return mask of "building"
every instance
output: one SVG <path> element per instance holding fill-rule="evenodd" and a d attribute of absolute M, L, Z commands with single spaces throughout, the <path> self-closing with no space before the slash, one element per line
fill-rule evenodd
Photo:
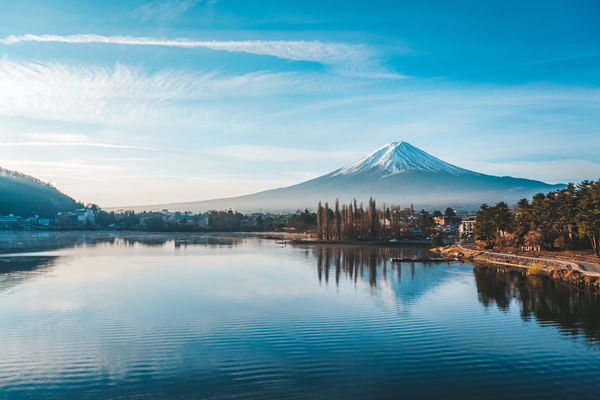
<path fill-rule="evenodd" d="M 10 214 L 5 216 L 0 216 L 0 229 L 3 230 L 10 230 L 21 229 L 23 226 L 23 221 L 22 217 L 18 216 L 15 216 L 14 214 Z"/>
<path fill-rule="evenodd" d="M 436 225 L 440 226 L 444 226 L 459 225 L 461 221 L 461 218 L 456 216 L 438 216 L 440 217 L 435 217 L 433 218 Z"/>
<path fill-rule="evenodd" d="M 189 211 L 182 213 L 177 211 L 174 216 L 174 222 L 178 225 L 183 225 L 196 227 L 203 228 L 208 228 L 209 224 L 209 219 L 207 214 L 194 214 Z"/>
<path fill-rule="evenodd" d="M 438 216 L 440 217 L 434 217 L 433 219 L 436 225 L 441 226 L 445 226 L 447 223 L 447 217 L 443 216 Z"/>
<path fill-rule="evenodd" d="M 50 219 L 48 218 L 38 218 L 38 225 L 41 227 L 46 227 L 46 228 L 50 226 Z"/>
<path fill-rule="evenodd" d="M 78 216 L 73 212 L 59 212 L 56 217 L 56 225 L 63 227 L 73 227 L 78 225 L 79 221 Z"/>
<path fill-rule="evenodd" d="M 476 216 L 474 215 L 469 215 L 462 218 L 459 227 L 459 233 L 460 237 L 464 238 L 468 238 L 468 236 L 472 235 L 474 230 L 474 226 L 476 221 Z"/>
<path fill-rule="evenodd" d="M 78 209 L 74 211 L 74 213 L 77 217 L 78 225 L 95 225 L 95 222 L 94 213 L 92 209 Z"/>

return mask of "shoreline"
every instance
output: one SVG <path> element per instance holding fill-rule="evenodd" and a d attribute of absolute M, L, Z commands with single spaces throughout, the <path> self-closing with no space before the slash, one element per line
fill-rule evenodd
<path fill-rule="evenodd" d="M 592 290 L 596 292 L 600 292 L 600 272 L 588 269 L 591 263 L 582 264 L 576 260 L 569 260 L 547 257 L 532 257 L 508 253 L 492 251 L 468 249 L 458 245 L 454 245 L 444 248 L 434 248 L 430 251 L 439 254 L 446 260 L 456 260 L 465 262 L 475 266 L 492 267 L 508 267 L 518 269 L 524 271 L 528 276 L 542 275 L 547 276 L 555 280 L 567 283 L 575 286 Z"/>

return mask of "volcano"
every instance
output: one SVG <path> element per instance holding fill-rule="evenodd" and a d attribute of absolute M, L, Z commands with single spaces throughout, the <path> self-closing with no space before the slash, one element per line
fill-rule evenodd
<path fill-rule="evenodd" d="M 221 210 L 232 209 L 244 212 L 264 211 L 279 212 L 288 212 L 306 208 L 315 209 L 318 201 L 333 203 L 337 199 L 346 203 L 355 199 L 366 202 L 370 197 L 374 197 L 378 203 L 395 204 L 429 209 L 450 206 L 461 210 L 477 209 L 481 203 L 494 203 L 502 201 L 512 204 L 522 198 L 528 198 L 539 192 L 546 192 L 562 188 L 566 185 L 552 185 L 540 181 L 504 176 L 492 176 L 464 169 L 441 160 L 406 142 L 391 142 L 355 162 L 319 177 L 294 185 L 237 197 L 193 202 L 177 203 L 149 206 L 129 207 L 135 210 L 160 210 L 204 212 L 210 210 Z"/>

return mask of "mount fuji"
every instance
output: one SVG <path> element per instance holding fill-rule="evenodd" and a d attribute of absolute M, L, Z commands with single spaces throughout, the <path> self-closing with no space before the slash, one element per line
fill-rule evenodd
<path fill-rule="evenodd" d="M 342 202 L 348 202 L 355 198 L 359 201 L 367 201 L 371 196 L 381 203 L 428 208 L 451 206 L 460 209 L 477 209 L 482 202 L 494 203 L 501 201 L 512 203 L 540 192 L 546 192 L 564 187 L 564 185 L 553 185 L 538 181 L 505 176 L 501 177 L 483 174 L 458 167 L 441 160 L 406 142 L 392 142 L 378 149 L 356 162 L 319 177 L 294 185 L 237 197 L 202 201 L 149 206 L 130 207 L 135 210 L 162 210 L 203 212 L 209 210 L 235 209 L 243 212 L 264 211 L 293 211 L 306 208 L 315 209 L 318 201 L 328 201 L 331 205 L 337 197 Z"/>

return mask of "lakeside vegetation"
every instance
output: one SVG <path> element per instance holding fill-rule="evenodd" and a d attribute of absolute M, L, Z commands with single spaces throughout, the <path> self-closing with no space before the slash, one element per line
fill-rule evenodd
<path fill-rule="evenodd" d="M 483 204 L 477 213 L 477 217 L 474 227 L 475 239 L 484 242 L 487 247 L 533 250 L 569 250 L 592 249 L 595 255 L 600 257 L 600 180 L 596 181 L 585 180 L 577 184 L 569 184 L 565 189 L 553 191 L 546 194 L 540 193 L 534 195 L 531 202 L 527 199 L 521 199 L 513 209 L 501 201 L 494 206 Z"/>
<path fill-rule="evenodd" d="M 379 209 L 374 198 L 370 198 L 366 209 L 362 203 L 358 204 L 355 198 L 350 204 L 340 204 L 337 199 L 332 210 L 327 203 L 318 203 L 316 215 L 316 233 L 319 239 L 336 241 L 343 240 L 357 241 L 366 240 L 387 240 L 410 237 L 426 237 L 435 232 L 435 223 L 432 214 L 424 210 L 416 214 L 413 206 L 403 209 L 397 205 L 392 205 L 388 207 L 384 204 Z"/>

